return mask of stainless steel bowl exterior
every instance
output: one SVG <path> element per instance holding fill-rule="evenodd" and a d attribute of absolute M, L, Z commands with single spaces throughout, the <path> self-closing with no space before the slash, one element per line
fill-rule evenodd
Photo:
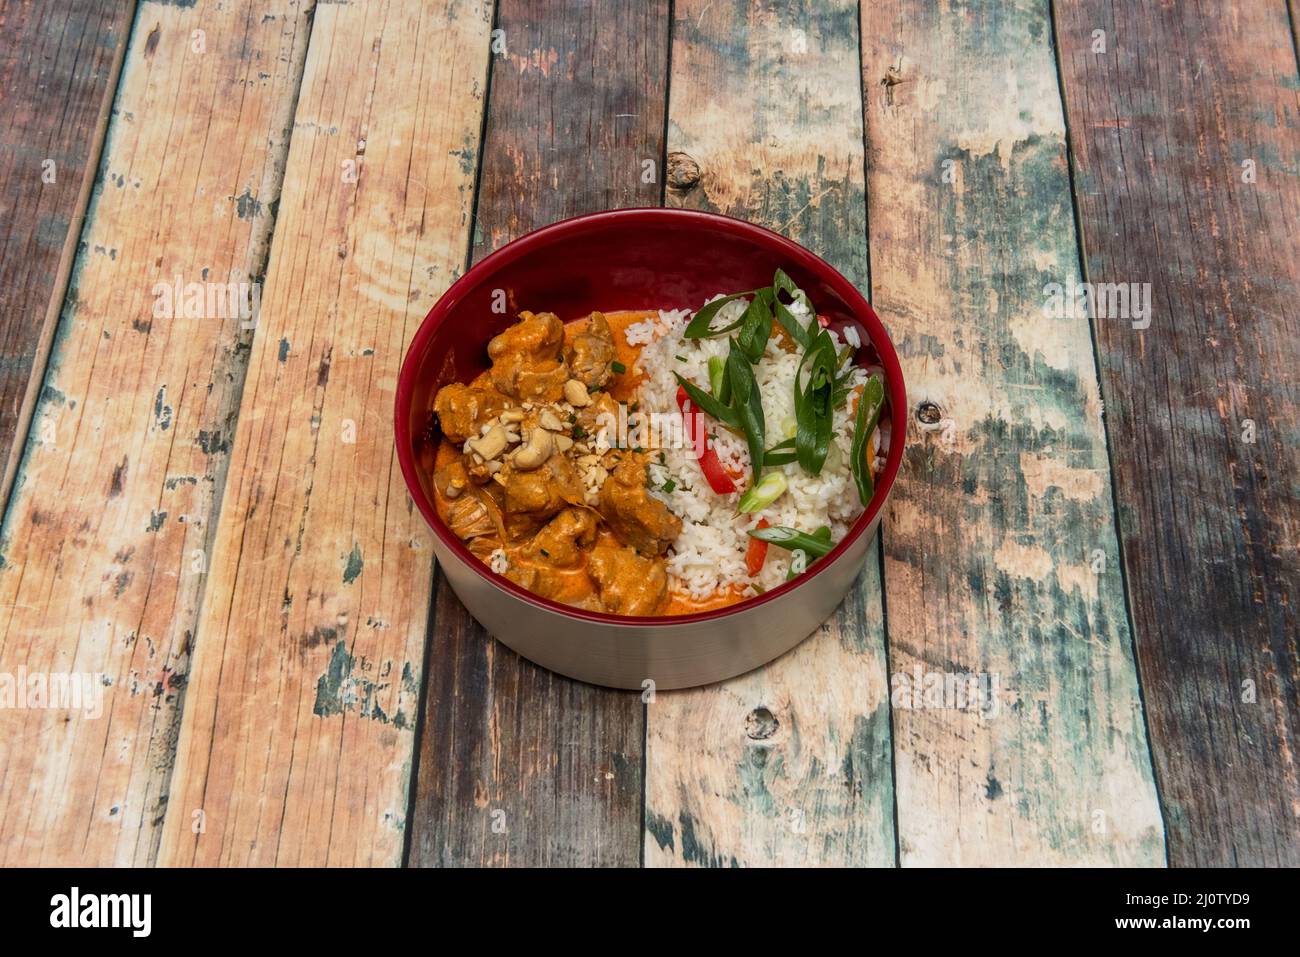
<path fill-rule="evenodd" d="M 883 500 L 874 520 L 849 549 L 794 590 L 747 609 L 712 620 L 674 623 L 671 619 L 635 625 L 587 620 L 565 615 L 526 600 L 493 584 L 482 566 L 475 568 L 435 538 L 435 551 L 443 573 L 466 608 L 496 638 L 534 663 L 578 680 L 616 688 L 643 689 L 649 679 L 657 691 L 709 684 L 750 671 L 786 653 L 823 625 L 847 593 L 860 572 L 883 513 Z"/>

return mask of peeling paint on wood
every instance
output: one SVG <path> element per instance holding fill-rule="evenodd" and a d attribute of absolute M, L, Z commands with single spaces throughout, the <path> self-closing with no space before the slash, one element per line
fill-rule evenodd
<path fill-rule="evenodd" d="M 874 545 L 858 583 L 830 621 L 794 651 L 754 673 L 706 688 L 660 693 L 648 707 L 645 861 L 648 866 L 829 865 L 886 865 L 895 861 L 890 753 L 890 726 L 878 555 Z M 669 135 L 669 204 L 739 216 L 783 232 L 822 255 L 865 291 L 868 287 L 861 94 L 859 90 L 857 4 L 849 2 L 776 4 L 762 1 L 727 5 L 679 0 L 675 7 Z"/>
<path fill-rule="evenodd" d="M 1078 280 L 1078 260 L 1047 0 L 946 1 L 922 8 L 893 0 L 862 6 L 872 264 L 876 306 L 899 346 L 916 418 L 883 531 L 893 702 L 900 856 L 903 865 L 1160 864 L 1163 842 L 1126 616 L 1110 496 L 1105 442 L 1087 319 L 1046 315 L 1044 285 Z M 948 695 L 945 684 L 974 689 L 974 696 Z"/>
<path fill-rule="evenodd" d="M 130 28 L 133 4 L 125 1 L 51 0 L 41 3 L 7 4 L 0 20 L 0 88 L 4 95 L 0 116 L 0 223 L 5 224 L 0 246 L 0 476 L 0 509 L 7 501 L 46 360 L 94 178 Z"/>
<path fill-rule="evenodd" d="M 1150 283 L 1153 307 L 1145 330 L 1114 316 L 1094 321 L 1115 464 L 1116 493 L 1149 722 L 1168 826 L 1171 865 L 1200 866 L 1300 866 L 1300 660 L 1296 611 L 1300 598 L 1300 426 L 1300 103 L 1295 52 L 1283 0 L 1198 5 L 1081 0 L 1058 7 L 1058 35 L 1089 280 L 1095 283 Z M 1094 52 L 1100 30 L 1106 52 Z"/>
<path fill-rule="evenodd" d="M 456 0 L 443 9 L 399 2 L 326 4 L 316 8 L 260 316 L 199 628 L 160 860 L 168 865 L 395 865 L 401 861 L 432 566 L 430 535 L 406 493 L 389 426 L 400 362 L 419 323 L 453 278 L 467 245 L 473 181 L 445 149 L 481 128 L 491 13 L 479 0 Z M 207 827 L 195 834 L 192 815 L 200 809 Z"/>
<path fill-rule="evenodd" d="M 106 683 L 103 716 L 91 721 L 76 713 L 0 710 L 0 864 L 150 864 L 156 853 L 178 722 L 177 677 L 187 674 L 213 518 L 224 479 L 225 456 L 201 450 L 190 437 L 232 429 L 244 367 L 239 321 L 155 316 L 153 286 L 179 275 L 198 282 L 203 268 L 222 281 L 255 277 L 264 264 L 270 219 L 243 222 L 224 198 L 250 187 L 266 198 L 278 189 L 306 31 L 299 5 L 285 0 L 259 6 L 283 13 L 282 22 L 250 25 L 247 5 L 210 2 L 183 9 L 146 2 L 139 9 L 86 226 L 12 501 L 0 533 L 0 670 L 102 672 Z M 170 428 L 157 424 L 154 404 L 166 383 Z M 189 49 L 191 31 L 206 29 L 206 54 L 197 60 Z M 168 486 L 175 473 L 197 476 L 196 482 Z M 249 83 L 259 68 L 273 71 L 269 82 Z M 159 38 L 151 55 L 143 47 L 151 33 Z M 92 253 L 98 247 L 118 250 L 116 258 Z M 152 320 L 144 334 L 132 330 L 141 320 Z"/>

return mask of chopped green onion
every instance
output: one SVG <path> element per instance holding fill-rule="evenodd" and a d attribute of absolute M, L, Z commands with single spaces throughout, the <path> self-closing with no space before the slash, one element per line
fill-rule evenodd
<path fill-rule="evenodd" d="M 731 331 L 739 327 L 744 320 L 744 315 L 725 326 L 715 329 L 710 329 L 710 323 L 723 306 L 732 301 L 755 294 L 758 290 L 733 294 L 714 300 L 704 305 L 694 316 L 683 333 L 683 337 L 693 339 L 715 337 Z"/>
<path fill-rule="evenodd" d="M 776 269 L 772 286 L 773 302 L 776 318 L 800 347 L 806 350 L 811 347 L 816 323 L 816 316 L 807 296 L 782 269 Z M 782 292 L 788 294 L 794 302 L 801 303 L 809 315 L 807 327 L 801 325 L 799 320 L 780 298 Z"/>
<path fill-rule="evenodd" d="M 764 454 L 764 467 L 778 467 L 793 463 L 797 461 L 797 453 L 790 451 L 769 451 Z"/>
<path fill-rule="evenodd" d="M 613 361 L 611 364 L 612 371 L 616 374 L 622 374 L 626 372 L 626 368 L 625 364 L 619 361 Z"/>
<path fill-rule="evenodd" d="M 771 526 L 773 527 L 750 529 L 748 535 L 789 550 L 801 549 L 810 557 L 819 558 L 829 553 L 834 546 L 830 539 L 829 529 L 823 526 L 811 535 L 786 526 Z"/>
<path fill-rule="evenodd" d="M 756 292 L 743 317 L 740 329 L 733 341 L 750 362 L 756 364 L 762 357 L 771 334 L 772 321 L 771 304 L 775 296 L 771 289 L 764 289 Z"/>
<path fill-rule="evenodd" d="M 760 481 L 764 457 L 765 423 L 760 391 L 755 379 L 752 367 L 736 341 L 732 338 L 732 345 L 726 361 L 727 377 L 731 385 L 731 408 L 738 419 L 746 438 L 755 482 Z"/>
<path fill-rule="evenodd" d="M 875 430 L 882 410 L 884 397 L 884 383 L 879 375 L 872 375 L 866 383 L 858 403 L 850 454 L 850 465 L 861 503 L 866 506 L 871 500 L 874 489 L 874 481 L 870 463 L 865 460 L 867 447 Z"/>
<path fill-rule="evenodd" d="M 675 374 L 678 382 L 686 392 L 689 399 L 695 406 L 705 413 L 734 428 L 741 428 L 740 418 L 734 410 L 707 393 L 679 374 Z"/>
<path fill-rule="evenodd" d="M 794 399 L 797 428 L 795 445 L 800 465 L 810 474 L 819 475 L 827 456 L 833 429 L 833 396 L 835 384 L 836 356 L 833 341 L 822 329 L 812 340 L 812 344 L 801 360 L 794 382 Z"/>
<path fill-rule="evenodd" d="M 708 360 L 708 372 L 712 394 L 721 401 L 725 401 L 723 390 L 725 383 L 725 360 L 719 356 L 711 356 Z"/>
<path fill-rule="evenodd" d="M 739 511 L 743 513 L 750 513 L 761 510 L 771 504 L 787 490 L 788 483 L 784 475 L 778 471 L 768 474 L 755 484 L 750 487 L 741 497 L 738 504 Z"/>
<path fill-rule="evenodd" d="M 671 493 L 675 490 L 676 484 L 673 479 L 668 479 L 660 489 L 665 493 Z"/>

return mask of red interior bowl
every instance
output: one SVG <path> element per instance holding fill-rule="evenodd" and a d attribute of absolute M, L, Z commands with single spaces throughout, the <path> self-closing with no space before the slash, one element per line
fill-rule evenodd
<path fill-rule="evenodd" d="M 428 314 L 415 336 L 399 375 L 395 432 L 400 464 L 412 497 L 441 543 L 494 585 L 530 603 L 574 619 L 636 627 L 717 620 L 775 600 L 814 581 L 871 528 L 899 469 L 904 444 L 907 408 L 903 380 L 895 350 L 873 309 L 850 282 L 819 257 L 780 235 L 750 223 L 704 212 L 659 208 L 640 208 L 596 213 L 563 221 L 530 233 L 485 258 L 454 283 Z M 709 296 L 769 286 L 776 268 L 784 268 L 835 330 L 855 325 L 863 344 L 855 361 L 884 367 L 888 414 L 894 409 L 890 448 L 871 503 L 835 549 L 798 578 L 764 594 L 721 609 L 689 615 L 640 618 L 585 611 L 535 596 L 478 561 L 438 517 L 432 499 L 432 464 L 440 436 L 431 405 L 436 390 L 453 381 L 469 382 L 487 367 L 487 341 L 513 322 L 519 310 L 551 311 L 567 322 L 598 310 L 698 308 Z"/>

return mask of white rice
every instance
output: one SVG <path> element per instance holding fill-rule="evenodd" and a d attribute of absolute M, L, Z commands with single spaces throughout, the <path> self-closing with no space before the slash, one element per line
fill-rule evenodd
<path fill-rule="evenodd" d="M 819 476 L 808 475 L 797 462 L 775 468 L 787 478 L 788 490 L 759 513 L 742 514 L 737 511 L 739 496 L 752 480 L 746 440 L 719 426 L 710 429 L 716 451 L 728 472 L 741 474 L 737 492 L 720 496 L 710 488 L 699 467 L 693 446 L 652 451 L 651 489 L 683 522 L 683 529 L 667 555 L 667 568 L 677 587 L 694 598 L 705 598 L 720 590 L 740 587 L 747 596 L 784 583 L 792 553 L 772 545 L 759 576 L 750 578 L 745 562 L 750 530 L 764 517 L 770 525 L 790 526 L 809 533 L 826 524 L 838 543 L 863 510 L 848 463 L 853 424 L 849 403 L 835 410 L 832 449 Z M 729 337 L 683 341 L 681 335 L 692 314 L 689 310 L 666 311 L 625 329 L 628 344 L 644 346 L 638 364 L 645 375 L 637 396 L 641 412 L 677 413 L 675 372 L 709 392 L 708 358 L 728 355 Z M 793 384 L 802 354 L 783 351 L 774 337 L 754 371 L 763 402 L 767 448 L 795 434 Z M 747 305 L 741 300 L 724 305 L 714 323 L 720 325 L 737 318 Z M 850 383 L 855 386 L 867 381 L 867 371 L 855 366 Z M 671 493 L 661 490 L 670 478 L 675 485 Z M 808 317 L 796 302 L 795 311 Z M 842 345 L 832 330 L 837 349 Z"/>

